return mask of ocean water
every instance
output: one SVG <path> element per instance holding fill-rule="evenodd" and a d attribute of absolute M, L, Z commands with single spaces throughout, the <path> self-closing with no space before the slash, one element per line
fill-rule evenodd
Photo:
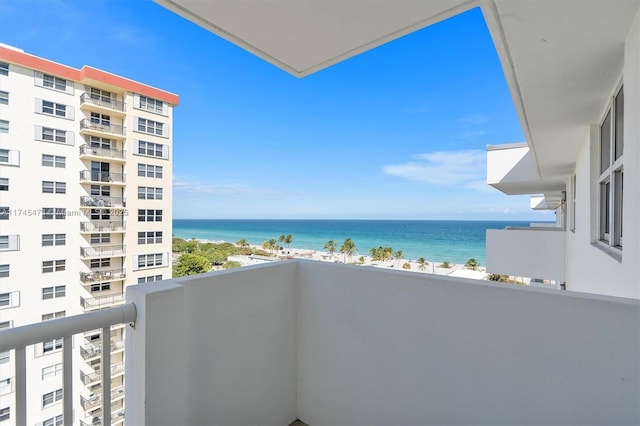
<path fill-rule="evenodd" d="M 481 265 L 485 265 L 486 229 L 502 229 L 508 226 L 528 226 L 530 222 L 514 221 L 458 221 L 436 220 L 249 220 L 205 220 L 177 219 L 173 222 L 173 235 L 177 237 L 227 241 L 234 243 L 243 238 L 251 244 L 261 245 L 264 240 L 276 239 L 283 234 L 289 234 L 293 236 L 292 248 L 304 248 L 323 251 L 326 241 L 333 239 L 338 249 L 344 240 L 349 237 L 355 242 L 358 255 L 368 255 L 372 247 L 392 247 L 394 251 L 402 250 L 404 259 L 415 259 L 422 257 L 431 262 L 465 263 L 469 258 L 475 258 Z"/>

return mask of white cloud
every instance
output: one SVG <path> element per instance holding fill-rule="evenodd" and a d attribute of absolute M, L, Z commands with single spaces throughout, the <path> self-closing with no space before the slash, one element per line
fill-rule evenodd
<path fill-rule="evenodd" d="M 186 177 L 173 175 L 173 188 L 176 193 L 188 194 L 205 195 L 234 198 L 272 198 L 280 194 L 280 191 L 268 189 L 252 187 L 244 184 L 234 183 L 217 183 L 203 182 Z"/>
<path fill-rule="evenodd" d="M 476 113 L 474 113 L 459 119 L 458 122 L 463 124 L 478 125 L 483 124 L 489 121 L 489 117 L 485 115 Z"/>
<path fill-rule="evenodd" d="M 486 152 L 482 150 L 462 150 L 458 151 L 441 151 L 414 155 L 414 160 L 404 163 L 384 166 L 383 170 L 386 174 L 432 185 L 453 186 L 462 187 L 479 190 L 485 190 L 486 166 Z"/>

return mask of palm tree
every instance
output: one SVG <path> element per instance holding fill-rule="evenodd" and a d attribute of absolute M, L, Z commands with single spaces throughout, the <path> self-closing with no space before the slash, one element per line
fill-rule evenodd
<path fill-rule="evenodd" d="M 427 266 L 429 265 L 429 264 L 424 257 L 420 257 L 417 261 L 418 265 L 418 270 L 423 271 L 425 271 Z"/>
<path fill-rule="evenodd" d="M 268 246 L 271 253 L 272 254 L 273 254 L 273 250 L 277 248 L 276 240 L 274 239 L 270 239 L 268 242 Z"/>
<path fill-rule="evenodd" d="M 401 250 L 397 250 L 394 254 L 395 259 L 398 261 L 398 267 L 400 266 L 400 262 L 402 258 L 403 260 L 403 251 Z"/>
<path fill-rule="evenodd" d="M 290 234 L 289 234 L 285 236 L 283 240 L 284 243 L 287 244 L 287 247 L 290 248 L 290 244 L 291 244 L 293 240 L 293 236 Z"/>
<path fill-rule="evenodd" d="M 350 237 L 344 241 L 340 248 L 340 252 L 345 256 L 345 263 L 346 261 L 346 256 L 349 256 L 350 261 L 352 256 L 355 252 L 356 247 L 355 244 Z"/>
<path fill-rule="evenodd" d="M 249 243 L 243 238 L 236 243 L 237 247 L 238 246 L 243 249 L 244 249 L 249 247 Z"/>
<path fill-rule="evenodd" d="M 468 269 L 472 270 L 476 270 L 478 267 L 478 263 L 476 259 L 472 258 L 471 258 L 466 262 L 465 267 Z"/>
<path fill-rule="evenodd" d="M 332 258 L 336 250 L 336 246 L 335 241 L 331 239 L 324 245 L 324 247 L 330 254 Z"/>

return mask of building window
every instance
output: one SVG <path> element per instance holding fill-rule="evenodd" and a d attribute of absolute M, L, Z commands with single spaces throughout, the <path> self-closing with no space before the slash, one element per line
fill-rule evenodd
<path fill-rule="evenodd" d="M 9 249 L 9 236 L 7 235 L 0 235 L 0 250 L 5 250 Z"/>
<path fill-rule="evenodd" d="M 65 118 L 73 118 L 71 112 L 71 107 L 66 105 L 40 99 L 36 99 L 36 112 L 39 113 Z"/>
<path fill-rule="evenodd" d="M 141 155 L 162 158 L 169 158 L 165 154 L 165 145 L 159 144 L 143 141 L 137 141 L 138 146 L 137 153 Z"/>
<path fill-rule="evenodd" d="M 63 271 L 66 269 L 66 260 L 62 259 L 63 260 L 43 261 L 42 264 L 42 273 L 49 273 Z"/>
<path fill-rule="evenodd" d="M 62 363 L 58 363 L 53 365 L 42 368 L 42 380 L 43 380 L 62 375 L 63 371 L 63 365 Z"/>
<path fill-rule="evenodd" d="M 4 149 L 0 149 L 0 163 L 12 166 L 20 166 L 20 151 Z"/>
<path fill-rule="evenodd" d="M 161 222 L 162 220 L 163 210 L 145 209 L 138 209 L 138 222 Z"/>
<path fill-rule="evenodd" d="M 158 253 L 154 254 L 138 255 L 137 264 L 138 268 L 145 268 L 157 266 L 163 266 L 163 253 Z"/>
<path fill-rule="evenodd" d="M 139 98 L 139 103 L 138 107 L 140 109 L 160 114 L 164 114 L 164 105 L 163 101 L 158 100 L 144 96 L 140 95 Z"/>
<path fill-rule="evenodd" d="M 42 154 L 42 166 L 46 167 L 65 168 L 66 166 L 66 157 L 62 156 L 50 155 L 46 154 Z"/>
<path fill-rule="evenodd" d="M 164 124 L 160 122 L 155 121 L 141 118 L 137 118 L 138 122 L 137 129 L 140 132 L 161 136 L 165 135 L 164 134 Z"/>
<path fill-rule="evenodd" d="M 155 244 L 162 243 L 163 231 L 144 231 L 142 232 L 138 232 L 138 244 L 142 245 L 149 244 Z"/>
<path fill-rule="evenodd" d="M 47 141 L 59 143 L 66 143 L 66 131 L 58 129 L 43 127 L 42 130 L 42 140 Z"/>
<path fill-rule="evenodd" d="M 58 415 L 58 416 L 45 420 L 42 424 L 42 426 L 62 426 L 63 424 L 63 415 Z"/>
<path fill-rule="evenodd" d="M 6 307 L 11 305 L 11 293 L 0 293 L 0 307 Z"/>
<path fill-rule="evenodd" d="M 99 283 L 91 284 L 90 290 L 92 293 L 110 290 L 110 283 L 106 282 L 104 283 Z"/>
<path fill-rule="evenodd" d="M 0 133 L 8 133 L 9 131 L 9 121 L 5 120 L 0 120 Z"/>
<path fill-rule="evenodd" d="M 0 220 L 9 220 L 10 214 L 10 207 L 8 206 L 0 206 Z"/>
<path fill-rule="evenodd" d="M 599 173 L 598 180 L 599 194 L 598 198 L 599 210 L 599 225 L 598 240 L 609 246 L 621 249 L 623 244 L 622 208 L 623 204 L 623 151 L 624 143 L 623 139 L 624 119 L 624 95 L 622 85 L 613 98 L 600 126 L 599 161 Z"/>
<path fill-rule="evenodd" d="M 111 241 L 111 235 L 108 233 L 104 233 L 102 234 L 98 233 L 96 234 L 91 234 L 90 239 L 91 244 L 99 244 L 110 243 Z"/>
<path fill-rule="evenodd" d="M 158 187 L 138 187 L 138 199 L 155 200 L 162 200 L 163 189 Z"/>
<path fill-rule="evenodd" d="M 63 392 L 62 388 L 61 388 L 54 391 L 43 394 L 42 399 L 42 407 L 44 408 L 54 403 L 62 400 L 63 396 Z"/>
<path fill-rule="evenodd" d="M 60 298 L 65 297 L 66 293 L 66 287 L 67 286 L 63 285 L 62 286 L 58 286 L 46 287 L 42 289 L 42 299 L 45 300 L 56 298 Z"/>
<path fill-rule="evenodd" d="M 57 318 L 61 318 L 66 316 L 66 311 L 60 311 L 56 312 L 44 314 L 41 317 L 42 321 L 45 321 Z"/>
<path fill-rule="evenodd" d="M 61 91 L 66 91 L 67 81 L 63 79 L 53 76 L 45 74 L 43 74 L 43 86 L 46 87 Z"/>
<path fill-rule="evenodd" d="M 5 408 L 0 409 L 0 422 L 5 421 L 10 419 L 10 409 L 9 407 L 5 407 Z"/>
<path fill-rule="evenodd" d="M 8 191 L 9 189 L 9 179 L 7 178 L 0 178 L 0 191 Z"/>
<path fill-rule="evenodd" d="M 109 103 L 114 99 L 115 101 L 116 97 L 111 92 L 104 90 L 91 87 L 87 89 L 89 89 L 89 94 L 91 99 L 100 101 L 102 103 Z"/>
<path fill-rule="evenodd" d="M 8 394 L 12 392 L 12 379 L 10 378 L 6 378 L 8 379 L 4 379 L 0 380 L 0 396 Z"/>
<path fill-rule="evenodd" d="M 10 265 L 8 264 L 0 264 L 0 276 L 1 278 L 5 278 L 10 276 Z"/>
<path fill-rule="evenodd" d="M 62 220 L 66 219 L 66 208 L 53 208 L 46 207 L 42 208 L 42 216 L 43 220 Z"/>
<path fill-rule="evenodd" d="M 108 258 L 100 258 L 96 259 L 91 259 L 90 262 L 90 268 L 92 269 L 110 267 L 111 265 L 110 260 L 112 259 Z"/>
<path fill-rule="evenodd" d="M 42 246 L 61 246 L 66 245 L 66 234 L 42 234 Z"/>
<path fill-rule="evenodd" d="M 137 281 L 138 284 L 142 284 L 152 282 L 159 281 L 163 280 L 162 275 L 151 275 L 153 276 L 139 277 Z"/>
<path fill-rule="evenodd" d="M 9 101 L 9 92 L 4 91 L 0 91 L 0 104 L 4 105 L 8 105 Z"/>
<path fill-rule="evenodd" d="M 65 194 L 66 192 L 66 184 L 65 182 L 43 181 L 42 182 L 42 192 L 44 193 L 48 193 Z"/>
<path fill-rule="evenodd" d="M 110 210 L 108 209 L 91 209 L 90 214 L 91 221 L 92 220 L 110 220 L 111 216 L 110 215 Z"/>
<path fill-rule="evenodd" d="M 138 163 L 138 177 L 163 178 L 163 166 L 158 166 L 143 164 Z"/>
<path fill-rule="evenodd" d="M 2 62 L 0 62 L 0 75 L 8 76 L 9 72 L 9 64 Z"/>

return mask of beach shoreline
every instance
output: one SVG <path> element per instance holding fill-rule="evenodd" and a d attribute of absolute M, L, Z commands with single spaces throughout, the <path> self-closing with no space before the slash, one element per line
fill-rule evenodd
<path fill-rule="evenodd" d="M 450 263 L 448 268 L 442 266 L 444 262 L 434 261 L 427 259 L 423 266 L 417 259 L 394 259 L 382 261 L 373 259 L 370 255 L 355 254 L 350 256 L 337 252 L 332 254 L 327 251 L 322 251 L 310 249 L 292 247 L 274 250 L 270 257 L 255 255 L 238 255 L 230 256 L 229 260 L 238 262 L 243 266 L 289 259 L 304 259 L 323 262 L 340 263 L 412 272 L 426 273 L 444 276 L 451 276 L 483 280 L 487 277 L 485 265 L 478 265 L 475 270 L 467 269 L 464 264 Z M 209 243 L 220 244 L 229 243 L 237 246 L 237 244 L 230 241 L 201 239 L 193 238 L 200 243 Z M 250 249 L 264 251 L 263 247 L 249 243 Z"/>

